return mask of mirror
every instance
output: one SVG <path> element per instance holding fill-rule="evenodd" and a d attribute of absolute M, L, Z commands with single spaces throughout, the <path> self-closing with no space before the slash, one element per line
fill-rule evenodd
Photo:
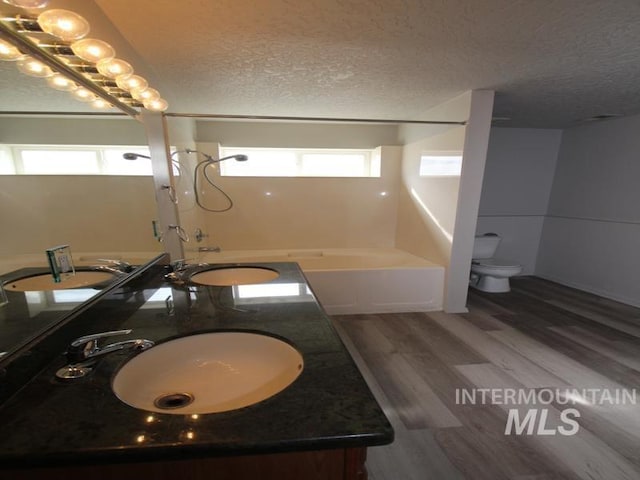
<path fill-rule="evenodd" d="M 147 142 L 143 125 L 136 120 L 118 113 L 101 114 L 71 97 L 68 93 L 50 89 L 43 79 L 29 77 L 20 73 L 13 62 L 0 62 L 0 207 L 3 234 L 0 238 L 0 283 L 48 271 L 45 250 L 63 244 L 70 245 L 75 267 L 79 270 L 87 270 L 96 265 L 118 267 L 115 263 L 103 259 L 129 263 L 134 266 L 145 264 L 163 251 L 163 245 L 154 237 L 152 221 L 158 218 L 152 176 L 68 174 L 28 175 L 7 174 L 13 169 L 28 171 L 27 159 L 22 153 L 26 146 L 55 150 L 65 145 L 110 147 L 123 152 L 134 146 L 146 146 Z M 6 291 L 7 303 L 0 306 L 0 357 L 64 319 L 68 313 L 114 281 L 123 278 L 117 273 L 73 288 L 15 291 Z M 67 151 L 62 162 L 73 164 L 75 154 Z M 40 151 L 35 159 L 52 159 L 51 154 Z M 105 162 L 98 152 L 92 162 L 100 166 Z"/>

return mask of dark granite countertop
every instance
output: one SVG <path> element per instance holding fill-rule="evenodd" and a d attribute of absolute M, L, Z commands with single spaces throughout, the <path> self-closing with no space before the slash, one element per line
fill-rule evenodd
<path fill-rule="evenodd" d="M 10 384 L 11 395 L 0 408 L 0 464 L 7 467 L 84 463 L 147 461 L 159 459 L 220 456 L 369 446 L 391 443 L 393 430 L 324 312 L 317 303 L 296 263 L 258 264 L 277 270 L 281 276 L 271 282 L 243 287 L 172 286 L 164 281 L 162 266 L 156 266 L 112 292 L 24 353 L 23 358 L 9 365 L 0 381 Z M 233 411 L 195 416 L 153 413 L 136 409 L 120 401 L 111 391 L 111 380 L 120 366 L 132 356 L 131 351 L 108 354 L 88 377 L 65 383 L 55 379 L 55 371 L 66 364 L 64 352 L 69 342 L 80 335 L 126 328 L 134 329 L 129 338 L 146 338 L 157 342 L 176 337 L 219 330 L 258 331 L 285 338 L 303 354 L 304 368 L 298 379 L 286 389 L 262 402 Z M 20 375 L 37 365 L 43 368 L 26 384 L 18 385 Z"/>

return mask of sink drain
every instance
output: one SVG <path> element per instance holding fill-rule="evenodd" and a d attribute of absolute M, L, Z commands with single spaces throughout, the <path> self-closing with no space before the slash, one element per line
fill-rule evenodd
<path fill-rule="evenodd" d="M 195 399 L 193 395 L 186 393 L 173 393 L 171 394 L 165 394 L 158 397 L 154 400 L 154 405 L 158 408 L 167 410 L 181 408 L 186 406 L 192 403 Z"/>

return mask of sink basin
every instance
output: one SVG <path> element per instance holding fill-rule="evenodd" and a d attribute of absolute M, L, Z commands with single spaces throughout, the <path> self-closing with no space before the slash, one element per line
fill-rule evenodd
<path fill-rule="evenodd" d="M 156 412 L 174 414 L 202 414 L 222 412 L 249 406 L 271 397 L 286 388 L 297 379 L 303 369 L 303 357 L 297 350 L 286 342 L 267 335 L 245 332 L 216 332 L 183 337 L 160 344 L 134 357 L 118 371 L 111 385 L 116 396 L 125 403 L 136 408 Z"/>
<path fill-rule="evenodd" d="M 214 286 L 227 286 L 253 284 L 264 283 L 275 279 L 279 277 L 279 273 L 271 269 L 259 267 L 223 267 L 203 271 L 196 273 L 190 277 L 190 281 L 196 284 Z"/>
<path fill-rule="evenodd" d="M 8 291 L 43 291 L 58 290 L 87 287 L 91 287 L 110 282 L 114 279 L 113 273 L 98 271 L 77 271 L 75 275 L 58 283 L 54 282 L 51 274 L 49 273 L 25 277 L 5 283 L 2 287 Z"/>

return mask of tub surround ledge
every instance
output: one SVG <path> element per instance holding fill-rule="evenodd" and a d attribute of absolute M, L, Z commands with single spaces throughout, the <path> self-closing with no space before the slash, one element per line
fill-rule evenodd
<path fill-rule="evenodd" d="M 325 313 L 310 292 L 305 277 L 295 263 L 257 263 L 251 264 L 277 270 L 281 277 L 261 286 L 268 286 L 261 294 L 260 287 L 244 291 L 238 287 L 172 286 L 163 281 L 163 268 L 159 266 L 144 281 L 112 291 L 105 298 L 24 353 L 24 357 L 50 355 L 47 366 L 0 406 L 0 478 L 4 469 L 116 464 L 189 460 L 197 461 L 242 455 L 291 454 L 319 451 L 348 452 L 341 456 L 348 464 L 354 457 L 363 460 L 366 446 L 387 444 L 393 440 L 393 430 Z M 285 390 L 266 400 L 241 409 L 216 414 L 182 415 L 153 413 L 133 408 L 118 400 L 111 390 L 111 382 L 119 367 L 133 355 L 129 351 L 106 355 L 88 377 L 65 383 L 55 380 L 55 371 L 66 364 L 64 353 L 69 342 L 79 335 L 128 328 L 134 331 L 128 338 L 146 338 L 157 342 L 186 335 L 219 330 L 256 331 L 287 339 L 303 354 L 304 368 L 299 378 Z M 268 287 L 279 287 L 293 293 L 270 296 Z M 10 363 L 6 373 L 12 375 Z"/>

